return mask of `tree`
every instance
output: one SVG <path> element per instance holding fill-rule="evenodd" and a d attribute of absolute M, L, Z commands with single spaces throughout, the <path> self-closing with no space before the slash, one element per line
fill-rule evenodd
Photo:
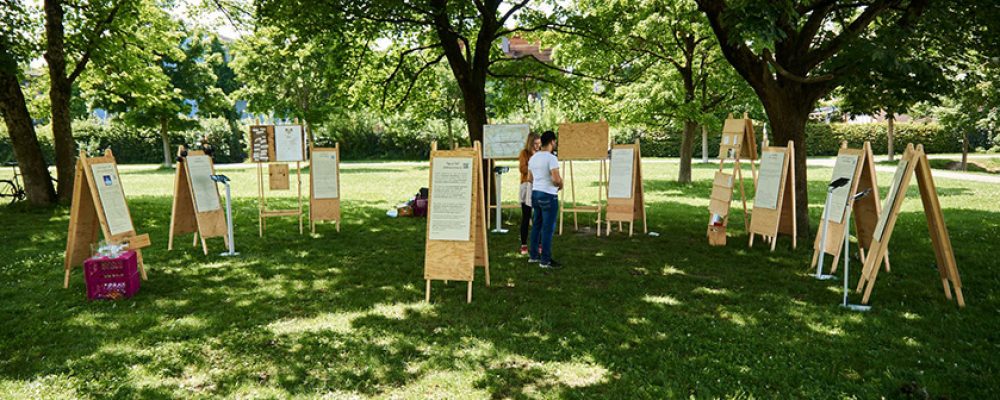
<path fill-rule="evenodd" d="M 62 0 L 44 0 L 46 50 L 44 56 L 48 66 L 50 85 L 51 120 L 56 160 L 56 168 L 59 179 L 57 190 L 60 201 L 68 201 L 72 194 L 76 157 L 76 147 L 72 133 L 71 105 L 73 85 L 96 54 L 105 50 L 101 46 L 109 37 L 123 33 L 129 28 L 120 21 L 119 15 L 130 15 L 140 0 L 122 0 L 92 1 L 85 3 L 66 3 Z M 70 10 L 68 20 L 65 6 Z M 67 36 L 66 27 L 71 30 Z"/>
<path fill-rule="evenodd" d="M 605 63 L 620 63 L 629 65 L 629 70 L 640 71 L 642 75 L 632 83 L 616 87 L 608 105 L 628 123 L 662 127 L 679 121 L 683 126 L 678 182 L 691 182 L 691 163 L 698 125 L 713 124 L 720 107 L 733 107 L 737 99 L 752 97 L 749 88 L 725 61 L 706 19 L 691 0 L 649 0 L 648 1 L 583 3 L 570 23 L 584 33 L 565 37 L 565 41 L 580 41 L 580 45 L 570 46 L 569 58 L 594 58 L 585 64 L 605 71 L 610 67 Z M 564 59 L 565 52 L 561 51 L 560 60 Z"/>
<path fill-rule="evenodd" d="M 38 49 L 31 30 L 33 26 L 32 11 L 19 0 L 2 0 L 0 4 L 0 111 L 2 115 L 13 145 L 14 153 L 23 174 L 26 196 L 31 204 L 41 206 L 56 203 L 56 194 L 36 134 L 21 85 L 25 79 L 23 67 L 37 54 Z"/>
<path fill-rule="evenodd" d="M 754 90 L 762 102 L 771 124 L 775 145 L 783 145 L 795 141 L 797 216 L 800 236 L 808 236 L 809 226 L 805 133 L 805 124 L 816 102 L 846 82 L 868 71 L 877 60 L 864 52 L 874 45 L 884 48 L 893 45 L 901 47 L 913 44 L 909 41 L 892 44 L 892 40 L 908 37 L 906 32 L 914 32 L 928 3 L 924 0 L 875 0 L 862 2 L 833 0 L 771 2 L 766 1 L 697 0 L 700 9 L 705 13 L 727 59 Z"/>

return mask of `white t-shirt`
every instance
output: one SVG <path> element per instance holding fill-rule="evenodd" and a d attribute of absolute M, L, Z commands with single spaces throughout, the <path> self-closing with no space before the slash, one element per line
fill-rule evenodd
<path fill-rule="evenodd" d="M 557 157 L 550 152 L 544 151 L 538 151 L 529 159 L 528 168 L 531 172 L 533 178 L 532 187 L 533 191 L 539 191 L 554 195 L 558 195 L 558 188 L 552 181 L 551 171 L 559 168 Z"/>

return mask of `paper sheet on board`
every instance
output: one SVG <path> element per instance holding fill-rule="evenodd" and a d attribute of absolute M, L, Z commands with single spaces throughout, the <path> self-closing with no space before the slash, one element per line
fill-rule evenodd
<path fill-rule="evenodd" d="M 439 157 L 433 159 L 429 209 L 428 214 L 429 220 L 428 240 L 470 241 L 473 174 L 473 159 L 458 157 Z"/>
<path fill-rule="evenodd" d="M 777 208 L 777 202 L 780 190 L 781 181 L 784 171 L 784 152 L 765 152 L 762 157 L 758 174 L 758 182 L 754 202 L 754 207 L 773 209 Z"/>
<path fill-rule="evenodd" d="M 297 161 L 304 161 L 302 127 L 299 125 L 276 125 L 274 129 L 275 153 L 276 161 L 282 162 Z"/>
<path fill-rule="evenodd" d="M 104 213 L 107 224 L 111 235 L 116 235 L 134 230 L 125 199 L 123 189 L 115 165 L 110 163 L 92 164 L 91 167 L 92 172 Z"/>
<path fill-rule="evenodd" d="M 337 153 L 333 151 L 314 151 L 311 158 L 310 173 L 312 174 L 313 194 L 316 199 L 334 199 L 339 197 Z"/>
<path fill-rule="evenodd" d="M 632 197 L 633 169 L 634 149 L 630 148 L 619 148 L 611 150 L 611 156 L 608 189 L 608 198 L 614 198 L 627 199 Z"/>
<path fill-rule="evenodd" d="M 892 207 L 898 196 L 902 178 L 904 177 L 908 164 L 908 160 L 901 160 L 898 165 L 893 177 L 889 191 L 884 201 L 875 230 L 873 237 L 875 241 L 881 242 L 884 231 L 888 218 L 892 212 Z"/>
<path fill-rule="evenodd" d="M 220 201 L 216 184 L 210 177 L 213 173 L 210 157 L 205 155 L 195 155 L 186 157 L 192 188 L 194 193 L 196 209 L 198 213 L 212 211 L 220 209 Z"/>
<path fill-rule="evenodd" d="M 483 156 L 487 159 L 513 159 L 518 157 L 520 152 L 524 145 L 530 132 L 529 125 L 525 124 L 502 124 L 498 125 L 484 125 L 484 148 Z"/>
<path fill-rule="evenodd" d="M 832 176 L 831 182 L 840 178 L 845 178 L 849 180 L 847 184 L 834 190 L 831 201 L 830 208 L 827 212 L 827 220 L 836 223 L 842 223 L 853 181 L 860 157 L 856 155 L 841 155 L 837 157 Z"/>

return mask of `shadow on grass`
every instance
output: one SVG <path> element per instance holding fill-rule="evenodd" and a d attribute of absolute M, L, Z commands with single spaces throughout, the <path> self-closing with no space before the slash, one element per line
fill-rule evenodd
<path fill-rule="evenodd" d="M 464 303 L 465 284 L 434 282 L 432 304 L 423 304 L 423 259 L 425 219 L 386 219 L 383 209 L 362 201 L 346 201 L 342 233 L 320 224 L 317 235 L 299 235 L 295 218 L 270 219 L 264 238 L 258 237 L 255 200 L 236 200 L 238 259 L 220 258 L 222 239 L 210 239 L 210 256 L 188 245 L 191 235 L 177 237 L 174 251 L 166 252 L 170 198 L 142 197 L 129 202 L 154 244 L 145 253 L 150 279 L 133 300 L 86 303 L 80 271 L 75 268 L 70 291 L 61 289 L 61 263 L 68 217 L 64 209 L 18 214 L 0 211 L 5 221 L 17 218 L 5 247 L 19 252 L 2 269 L 0 316 L 7 322 L 0 352 L 0 378 L 28 381 L 51 375 L 69 375 L 76 394 L 87 397 L 136 397 L 237 396 L 245 390 L 276 390 L 279 397 L 349 391 L 364 395 L 436 392 L 456 380 L 466 389 L 481 389 L 494 398 L 571 397 L 718 397 L 747 395 L 770 397 L 892 396 L 910 380 L 954 397 L 983 397 L 997 388 L 987 378 L 997 363 L 988 345 L 996 318 L 998 277 L 990 271 L 991 251 L 984 242 L 999 235 L 996 212 L 950 209 L 944 212 L 952 233 L 970 307 L 960 312 L 943 300 L 934 269 L 924 267 L 933 257 L 922 216 L 915 212 L 902 213 L 893 240 L 893 273 L 880 275 L 873 299 L 876 310 L 863 316 L 837 309 L 839 283 L 816 282 L 808 276 L 809 245 L 793 251 L 784 237 L 773 254 L 759 246 L 748 250 L 739 218 L 734 218 L 728 247 L 709 247 L 704 236 L 706 209 L 672 202 L 649 203 L 649 224 L 661 237 L 613 235 L 609 238 L 567 234 L 556 238 L 555 253 L 568 268 L 544 273 L 517 254 L 517 233 L 489 236 L 493 286 L 486 288 L 482 271 L 477 271 L 473 304 Z M 708 198 L 708 182 L 683 185 L 651 180 L 646 189 Z M 938 368 L 925 376 L 927 359 L 941 365 L 979 363 L 979 369 Z M 814 221 L 822 210 L 810 209 Z"/>

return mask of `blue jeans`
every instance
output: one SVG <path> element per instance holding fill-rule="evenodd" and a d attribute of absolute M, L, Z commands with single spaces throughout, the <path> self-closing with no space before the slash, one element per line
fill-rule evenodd
<path fill-rule="evenodd" d="M 532 228 L 530 238 L 529 250 L 530 258 L 539 260 L 543 264 L 548 264 L 552 259 L 552 242 L 559 210 L 558 196 L 539 191 L 532 191 Z M 539 244 L 541 247 L 541 254 L 539 254 Z"/>

